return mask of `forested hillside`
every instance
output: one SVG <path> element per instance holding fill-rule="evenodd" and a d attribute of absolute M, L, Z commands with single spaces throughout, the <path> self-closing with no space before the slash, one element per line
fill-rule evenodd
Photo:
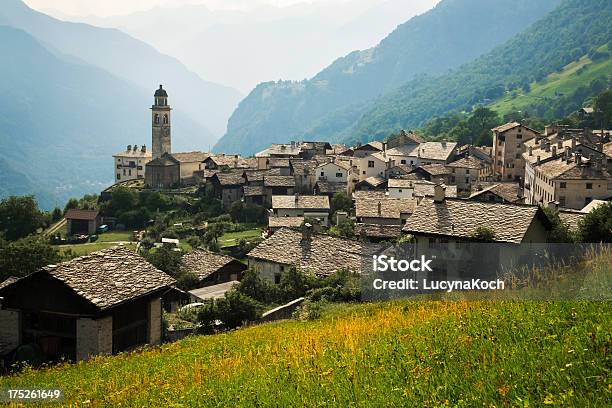
<path fill-rule="evenodd" d="M 229 121 L 228 132 L 215 148 L 219 151 L 252 153 L 274 142 L 282 142 L 312 134 L 320 139 L 326 139 L 353 124 L 359 113 L 363 112 L 372 100 L 421 75 L 440 75 L 487 52 L 511 38 L 554 9 L 560 0 L 546 0 L 535 2 L 528 0 L 443 0 L 436 8 L 401 25 L 375 48 L 363 51 L 357 51 L 339 59 L 312 79 L 299 82 L 283 81 L 260 84 L 240 105 Z M 307 132 L 319 123 L 325 123 L 315 132 Z"/>
<path fill-rule="evenodd" d="M 467 64 L 448 74 L 438 77 L 425 77 L 413 80 L 367 107 L 353 111 L 354 125 L 342 128 L 335 126 L 338 117 L 347 116 L 346 111 L 330 115 L 317 128 L 335 135 L 337 140 L 352 141 L 384 138 L 391 132 L 400 128 L 413 128 L 434 117 L 447 114 L 452 111 L 470 111 L 475 105 L 488 103 L 516 90 L 528 90 L 533 82 L 544 80 L 551 73 L 562 71 L 569 64 L 587 55 L 595 56 L 600 48 L 607 44 L 607 49 L 601 49 L 596 57 L 599 61 L 611 58 L 608 49 L 612 49 L 612 26 L 608 22 L 612 20 L 612 2 L 605 0 L 564 0 L 558 8 L 522 34 L 471 63 Z M 603 77 L 607 80 L 612 72 L 603 72 Z"/>

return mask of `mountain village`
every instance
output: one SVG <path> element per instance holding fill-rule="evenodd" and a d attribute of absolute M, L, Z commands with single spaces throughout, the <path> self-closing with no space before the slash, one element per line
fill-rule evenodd
<path fill-rule="evenodd" d="M 151 109 L 152 141 L 150 150 L 146 145 L 131 145 L 113 156 L 114 184 L 101 194 L 101 201 L 119 187 L 141 192 L 187 193 L 203 189 L 220 201 L 225 213 L 236 203 L 265 208 L 267 223 L 262 240 L 241 259 L 197 247 L 183 256 L 182 265 L 197 276 L 197 286 L 188 292 L 177 288 L 175 279 L 156 268 L 132 250 L 120 245 L 55 265 L 20 279 L 11 278 L 0 285 L 2 304 L 0 311 L 0 357 L 28 342 L 37 341 L 48 360 L 64 356 L 79 361 L 101 354 L 114 354 L 144 344 L 158 344 L 168 338 L 162 323 L 162 311 L 174 312 L 182 306 L 220 297 L 239 281 L 248 268 L 257 270 L 262 278 L 277 285 L 292 266 L 322 278 L 343 269 L 360 272 L 365 263 L 381 246 L 410 237 L 418 249 L 479 241 L 478 232 L 485 227 L 491 234 L 486 240 L 510 247 L 546 241 L 550 224 L 543 212 L 543 207 L 554 207 L 564 223 L 575 229 L 580 219 L 612 196 L 612 146 L 610 130 L 572 129 L 550 124 L 542 134 L 519 123 L 508 123 L 493 129 L 493 147 L 461 146 L 451 141 L 425 141 L 415 133 L 403 131 L 385 140 L 350 147 L 321 141 L 303 141 L 272 145 L 253 157 L 205 152 L 173 152 L 171 108 L 167 91 L 160 84 Z M 94 209 L 71 209 L 65 214 L 68 235 L 91 235 L 102 230 L 126 228 Z M 353 201 L 352 211 L 333 211 L 332 201 L 339 193 Z M 350 225 L 352 238 L 329 234 L 330 227 Z M 297 305 L 292 301 L 286 310 L 281 307 L 265 319 L 288 315 Z M 164 239 L 155 245 L 169 246 L 180 252 L 178 239 Z"/>

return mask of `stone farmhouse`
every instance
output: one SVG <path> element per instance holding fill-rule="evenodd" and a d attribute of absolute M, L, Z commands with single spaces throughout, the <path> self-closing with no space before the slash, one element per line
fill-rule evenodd
<path fill-rule="evenodd" d="M 54 361 L 65 358 L 75 361 L 86 360 L 96 355 L 113 354 L 147 344 L 159 344 L 162 340 L 162 296 L 175 283 L 173 279 L 127 248 L 118 247 L 101 251 L 57 265 L 48 266 L 26 277 L 16 280 L 0 289 L 0 295 L 3 299 L 0 311 L 0 343 L 4 349 L 0 354 L 24 344 L 38 344 L 47 360 Z"/>
<path fill-rule="evenodd" d="M 318 220 L 321 226 L 329 227 L 330 204 L 328 196 L 308 196 L 295 194 L 294 196 L 281 195 L 279 196 L 276 195 L 272 196 L 272 208 L 269 219 L 290 217 L 291 218 L 301 217 L 303 219 L 309 218 Z"/>
<path fill-rule="evenodd" d="M 246 265 L 234 258 L 202 249 L 196 249 L 182 257 L 182 268 L 198 277 L 199 287 L 205 287 L 228 282 L 239 281 L 243 272 L 247 269 Z"/>

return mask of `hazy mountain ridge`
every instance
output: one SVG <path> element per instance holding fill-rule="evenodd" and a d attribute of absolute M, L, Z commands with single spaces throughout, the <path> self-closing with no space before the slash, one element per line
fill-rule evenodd
<path fill-rule="evenodd" d="M 174 58 L 161 54 L 149 45 L 133 38 L 119 30 L 94 27 L 87 24 L 64 22 L 30 9 L 20 0 L 5 0 L 0 11 L 0 23 L 21 29 L 29 33 L 49 48 L 96 66 L 139 86 L 144 90 L 154 89 L 159 83 L 164 83 L 173 97 L 173 104 L 187 113 L 202 128 L 193 136 L 195 144 L 201 143 L 207 145 L 214 142 L 225 130 L 227 119 L 237 104 L 241 97 L 239 92 L 230 88 L 205 81 L 189 70 Z"/>
<path fill-rule="evenodd" d="M 247 154 L 256 152 L 273 142 L 281 142 L 313 135 L 309 130 L 317 126 L 318 133 L 312 136 L 321 139 L 337 138 L 337 133 L 346 128 L 327 121 L 326 117 L 335 112 L 334 119 L 343 124 L 353 122 L 363 113 L 368 103 L 420 75 L 437 75 L 470 61 L 508 40 L 551 11 L 561 0 L 546 0 L 535 3 L 529 0 L 500 0 L 493 2 L 486 0 L 443 0 L 433 10 L 413 18 L 400 26 L 376 47 L 368 50 L 354 52 L 337 60 L 311 80 L 298 82 L 284 81 L 260 84 L 248 97 L 243 100 L 228 122 L 228 131 L 215 147 L 217 151 L 236 151 Z M 513 23 L 500 26 L 500 21 Z"/>
<path fill-rule="evenodd" d="M 0 107 L 0 141 L 3 147 L 0 153 L 0 167 L 3 173 L 0 197 L 12 194 L 36 194 L 44 208 L 64 204 L 68 197 L 97 192 L 113 182 L 113 164 L 111 156 L 131 144 L 150 144 L 151 136 L 149 107 L 152 103 L 153 89 L 147 92 L 94 66 L 63 59 L 47 49 L 29 34 L 15 28 L 0 26 L 0 52 L 5 63 L 0 64 Z M 197 133 L 200 128 L 178 109 L 175 116 L 178 120 L 174 128 L 176 145 L 185 144 L 184 135 Z"/>

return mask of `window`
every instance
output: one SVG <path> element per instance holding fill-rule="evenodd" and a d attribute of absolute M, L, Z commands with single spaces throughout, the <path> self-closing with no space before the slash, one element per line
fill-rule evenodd
<path fill-rule="evenodd" d="M 517 133 L 517 139 L 522 139 L 522 134 L 520 134 L 520 131 L 518 135 Z"/>
<path fill-rule="evenodd" d="M 158 114 L 155 114 L 154 117 L 154 123 L 158 125 L 160 123 L 160 119 Z"/>
<path fill-rule="evenodd" d="M 560 187 L 561 189 L 565 189 L 567 187 L 566 182 L 560 182 Z"/>
<path fill-rule="evenodd" d="M 374 161 L 368 161 L 368 168 L 374 168 Z"/>
<path fill-rule="evenodd" d="M 466 174 L 470 175 L 468 174 L 470 174 L 470 169 L 466 169 Z"/>
<path fill-rule="evenodd" d="M 586 183 L 586 189 L 590 189 L 589 190 L 593 188 L 593 184 L 591 183 Z"/>
<path fill-rule="evenodd" d="M 164 118 L 163 122 L 164 124 L 168 124 L 169 122 L 169 118 L 167 114 L 163 116 L 165 117 Z"/>
<path fill-rule="evenodd" d="M 117 173 L 117 180 L 120 180 L 121 178 L 121 174 L 119 173 Z"/>
<path fill-rule="evenodd" d="M 584 202 L 585 206 L 589 204 L 592 200 L 592 197 L 585 197 L 585 201 Z"/>
<path fill-rule="evenodd" d="M 130 168 L 128 172 L 130 173 L 127 175 L 131 176 L 132 174 L 131 170 Z"/>
<path fill-rule="evenodd" d="M 565 207 L 566 203 L 566 198 L 564 196 L 560 196 L 559 199 L 559 204 L 561 207 Z"/>
<path fill-rule="evenodd" d="M 452 168 L 452 172 L 454 175 L 455 171 L 455 168 Z"/>
<path fill-rule="evenodd" d="M 451 178 L 451 183 L 455 183 L 455 176 L 451 176 L 451 177 L 450 180 Z"/>
<path fill-rule="evenodd" d="M 515 156 L 516 159 L 520 159 L 521 158 L 521 154 L 519 153 L 518 152 Z"/>
<path fill-rule="evenodd" d="M 338 178 L 342 178 L 343 177 L 343 173 L 339 172 L 341 173 L 336 173 L 336 177 Z"/>
<path fill-rule="evenodd" d="M 466 177 L 465 179 L 465 183 L 468 184 L 470 183 L 470 181 L 469 177 Z"/>
<path fill-rule="evenodd" d="M 366 171 L 363 171 L 362 174 L 365 175 L 366 173 Z"/>
<path fill-rule="evenodd" d="M 323 177 L 325 176 L 325 173 L 323 172 L 321 172 L 320 176 Z"/>
<path fill-rule="evenodd" d="M 401 160 L 401 164 L 406 164 L 406 160 Z"/>
<path fill-rule="evenodd" d="M 401 193 L 402 193 L 403 190 L 402 189 L 398 189 L 398 192 Z"/>
<path fill-rule="evenodd" d="M 278 285 L 279 284 L 281 283 L 281 275 L 280 273 L 276 273 L 274 276 L 274 283 Z"/>
<path fill-rule="evenodd" d="M 117 167 L 117 169 L 120 169 L 121 167 L 122 166 L 118 164 Z"/>

